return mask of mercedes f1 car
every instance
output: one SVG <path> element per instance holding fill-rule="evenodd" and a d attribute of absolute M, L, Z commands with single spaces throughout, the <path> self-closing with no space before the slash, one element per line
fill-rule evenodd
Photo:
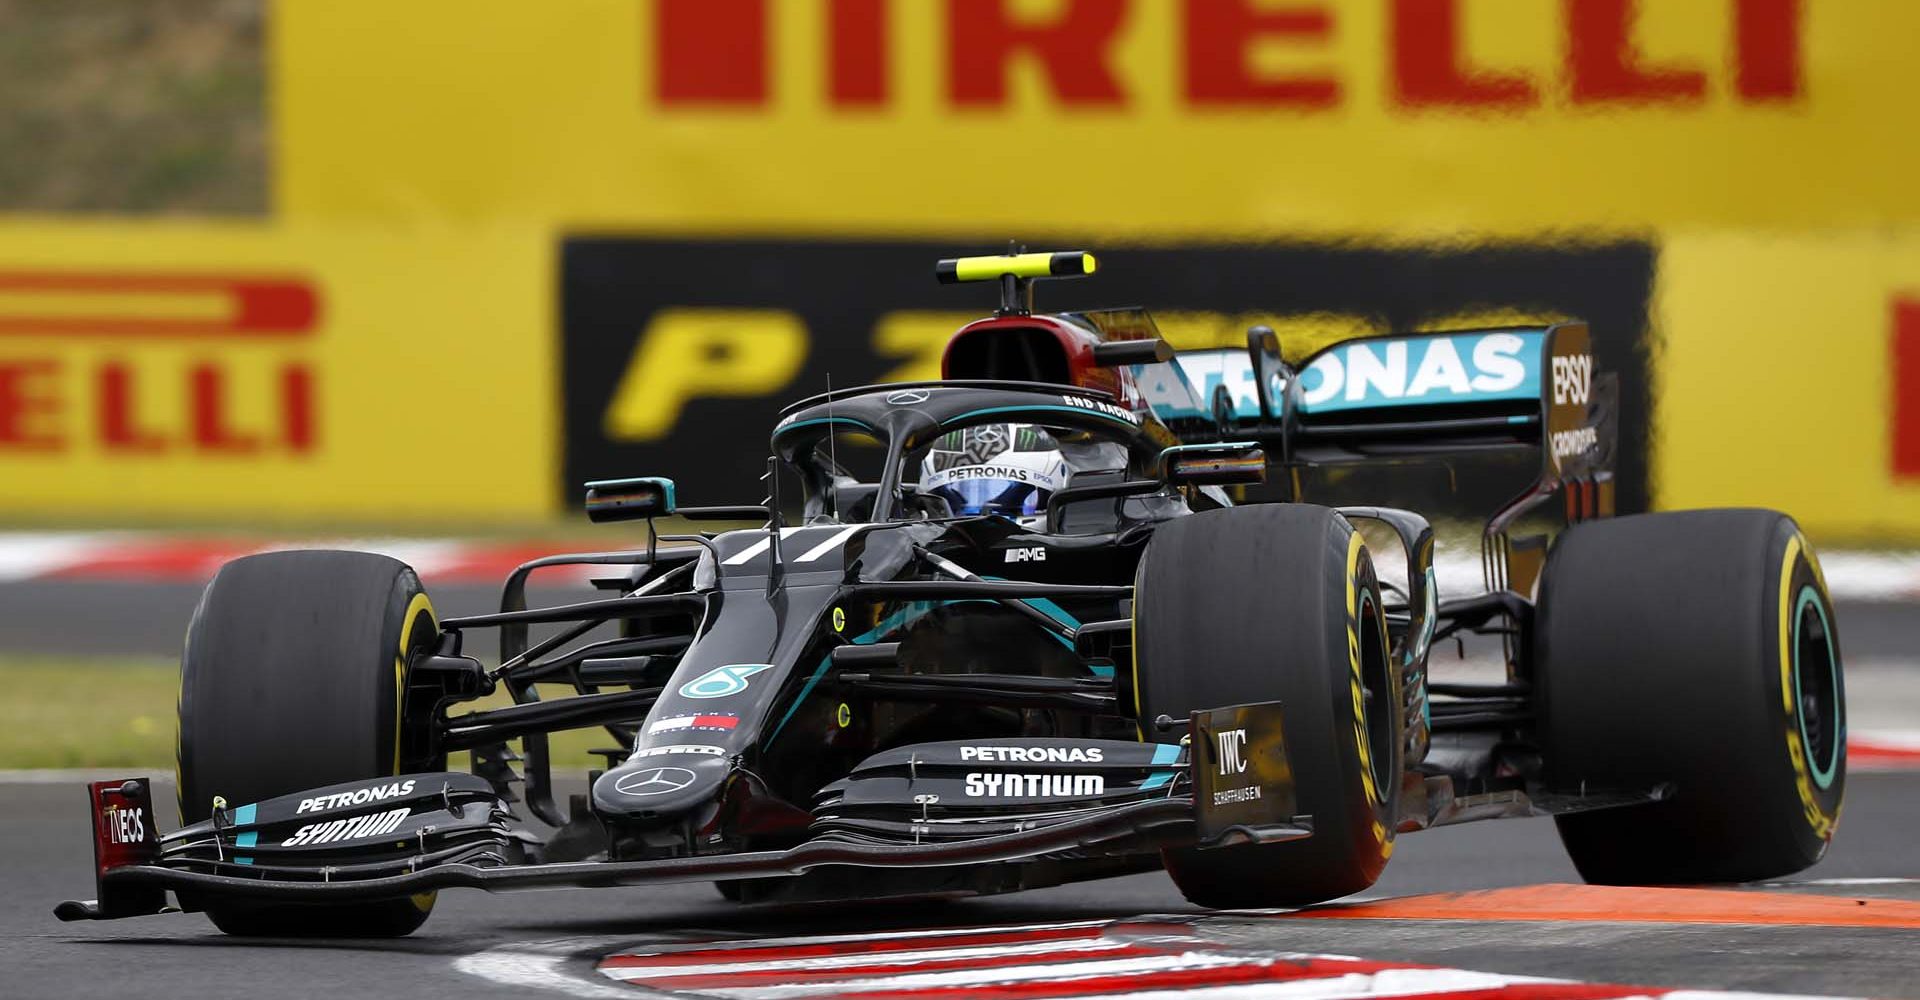
<path fill-rule="evenodd" d="M 1831 838 L 1845 782 L 1845 722 L 1834 614 L 1813 552 L 1789 517 L 1756 509 L 1613 516 L 1614 379 L 1594 370 L 1588 330 L 1580 323 L 1368 337 L 1335 343 L 1290 366 L 1270 329 L 1250 330 L 1246 349 L 1173 352 L 1143 310 L 1036 313 L 1033 282 L 1094 271 L 1090 254 L 1011 254 L 940 262 L 941 280 L 998 282 L 1001 309 L 952 336 L 940 381 L 841 389 L 793 403 L 773 427 L 766 500 L 743 506 L 682 506 L 671 479 L 633 478 L 587 484 L 590 519 L 645 525 L 644 545 L 532 560 L 506 579 L 499 612 L 440 620 L 410 568 L 379 554 L 283 551 L 230 562 L 208 586 L 187 630 L 179 699 L 178 830 L 159 833 L 146 780 L 93 783 L 97 899 L 60 904 L 62 919 L 118 918 L 176 909 L 202 912 L 232 934 L 404 935 L 425 920 L 438 891 L 711 881 L 741 901 L 993 893 L 1164 868 L 1191 901 L 1213 907 L 1301 906 L 1366 889 L 1403 833 L 1475 819 L 1551 813 L 1581 874 L 1609 884 L 1723 881 L 1775 877 L 1813 864 Z M 1484 524 L 1485 593 L 1439 595 L 1430 522 L 1395 506 L 1319 506 L 1302 496 L 1302 470 L 1434 461 L 1476 451 L 1533 456 L 1528 487 Z M 611 744 L 584 793 L 556 803 L 548 734 L 600 726 Z M 607 566 L 603 600 L 528 608 L 528 576 L 557 565 Z M 1453 679 L 1428 669 L 1434 644 L 1468 631 L 1498 636 L 1505 671 Z M 471 648 L 483 630 L 498 633 L 498 658 L 483 662 Z"/>

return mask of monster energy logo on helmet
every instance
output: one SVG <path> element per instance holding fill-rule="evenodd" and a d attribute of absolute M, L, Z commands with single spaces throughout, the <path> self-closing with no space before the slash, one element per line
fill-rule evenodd
<path fill-rule="evenodd" d="M 1057 450 L 1057 444 L 1047 432 L 1036 426 L 1024 424 L 991 424 L 950 431 L 937 440 L 926 460 L 928 471 L 942 471 L 956 466 L 985 464 L 1004 452 L 1052 452 Z"/>

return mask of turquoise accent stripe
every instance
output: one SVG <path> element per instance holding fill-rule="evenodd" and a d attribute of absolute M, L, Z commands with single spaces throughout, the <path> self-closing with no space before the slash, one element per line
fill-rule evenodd
<path fill-rule="evenodd" d="M 1018 599 L 1019 602 L 1039 611 L 1057 623 L 1076 631 L 1082 623 L 1051 600 L 1043 598 Z M 1004 577 L 982 575 L 981 580 L 997 582 L 1013 582 Z M 1074 643 L 1066 637 L 1055 634 L 1054 638 L 1069 648 L 1073 648 Z M 953 601 L 944 603 L 966 603 L 966 601 Z M 978 601 L 987 601 L 990 599 L 968 599 Z"/>
<path fill-rule="evenodd" d="M 1174 773 L 1170 771 L 1161 771 L 1153 774 L 1140 786 L 1140 790 L 1145 791 L 1163 787 L 1172 781 Z"/>
<path fill-rule="evenodd" d="M 1071 629 L 1077 630 L 1082 623 L 1051 600 L 1043 598 L 1021 599 L 1026 605 L 1040 611 L 1055 621 Z M 1056 635 L 1055 638 L 1060 640 L 1063 644 L 1072 647 L 1073 643 L 1065 637 Z"/>
<path fill-rule="evenodd" d="M 871 644 L 937 608 L 962 603 L 998 603 L 992 599 L 978 598 L 961 600 L 919 601 L 912 602 L 884 618 L 872 628 L 849 640 L 854 645 Z M 769 743 L 776 738 L 824 676 L 831 663 L 830 655 L 823 659 L 805 683 L 787 712 L 766 738 Z M 1050 599 L 1034 598 L 1020 601 L 1068 628 L 1077 630 L 1082 623 Z M 1074 647 L 1071 639 L 1055 634 L 1054 638 L 1070 649 Z M 1005 581 L 1003 577 L 982 576 L 983 581 Z M 1103 676 L 1111 676 L 1114 668 L 1106 667 Z M 1095 673 L 1100 674 L 1101 668 L 1095 668 Z"/>
<path fill-rule="evenodd" d="M 821 662 L 805 683 L 787 712 L 781 719 L 767 739 L 770 744 L 781 732 L 823 677 L 831 662 L 830 652 Z"/>
<path fill-rule="evenodd" d="M 955 423 L 973 417 L 1006 412 L 1027 413 L 1042 411 L 1053 411 L 1095 415 L 1129 427 L 1139 427 L 1136 422 L 1096 409 L 1056 405 L 1024 405 L 995 407 L 966 412 L 951 419 L 948 423 Z"/>
<path fill-rule="evenodd" d="M 1110 678 L 1114 677 L 1116 673 L 1116 669 L 1114 665 L 1097 664 L 1089 665 L 1090 670 L 1096 677 Z"/>
<path fill-rule="evenodd" d="M 236 808 L 233 814 L 235 825 L 249 825 L 255 821 L 257 813 L 257 804 L 248 804 Z M 258 831 L 247 831 L 236 836 L 236 847 L 243 848 L 252 848 L 257 846 Z M 236 859 L 237 863 L 252 864 L 251 859 Z"/>
<path fill-rule="evenodd" d="M 1508 417 L 1506 422 L 1510 424 L 1522 424 L 1527 423 L 1533 418 L 1523 415 L 1516 415 Z"/>
<path fill-rule="evenodd" d="M 251 865 L 254 863 L 254 859 L 250 857 L 245 857 L 237 856 L 233 859 L 235 863 L 243 865 Z"/>
<path fill-rule="evenodd" d="M 882 637 L 930 611 L 941 602 L 926 602 L 922 601 L 909 604 L 878 622 L 874 627 L 850 640 L 850 644 L 859 645 L 872 644 Z M 769 744 L 776 738 L 821 680 L 832 662 L 830 653 L 820 663 L 805 683 L 788 710 L 767 738 Z"/>
<path fill-rule="evenodd" d="M 1155 753 L 1151 762 L 1152 766 L 1161 766 L 1173 764 L 1177 761 L 1180 751 L 1179 745 L 1155 744 Z"/>

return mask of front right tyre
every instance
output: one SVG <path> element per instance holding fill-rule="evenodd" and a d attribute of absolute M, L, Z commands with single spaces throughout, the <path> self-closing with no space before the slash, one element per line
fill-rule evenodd
<path fill-rule="evenodd" d="M 182 661 L 179 708 L 178 789 L 182 823 L 207 820 L 216 796 L 233 806 L 331 784 L 444 767 L 441 762 L 407 759 L 406 706 L 407 675 L 413 657 L 433 643 L 439 631 L 431 603 L 411 568 L 383 555 L 342 551 L 289 551 L 250 556 L 225 564 L 207 588 L 189 625 Z M 404 935 L 422 925 L 435 898 L 430 894 L 350 905 L 264 904 L 203 895 L 192 899 L 227 934 L 254 936 L 385 937 Z"/>

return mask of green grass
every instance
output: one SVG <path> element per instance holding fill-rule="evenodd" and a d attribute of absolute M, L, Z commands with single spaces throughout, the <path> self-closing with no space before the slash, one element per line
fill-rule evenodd
<path fill-rule="evenodd" d="M 163 659 L 91 660 L 0 657 L 0 683 L 7 694 L 0 702 L 0 768 L 133 768 L 170 769 L 173 765 L 177 664 Z"/>
<path fill-rule="evenodd" d="M 0 760 L 0 769 L 105 768 L 171 770 L 174 758 L 178 664 L 173 660 L 140 658 L 90 659 L 0 656 Z M 563 771 L 580 771 L 600 761 L 586 751 L 611 744 L 606 732 L 596 729 L 553 734 L 554 768 Z M 449 763 L 456 771 L 467 767 L 464 753 Z M 476 707 L 507 703 L 504 695 L 497 695 Z M 566 691 L 543 691 L 544 696 L 559 697 Z"/>

